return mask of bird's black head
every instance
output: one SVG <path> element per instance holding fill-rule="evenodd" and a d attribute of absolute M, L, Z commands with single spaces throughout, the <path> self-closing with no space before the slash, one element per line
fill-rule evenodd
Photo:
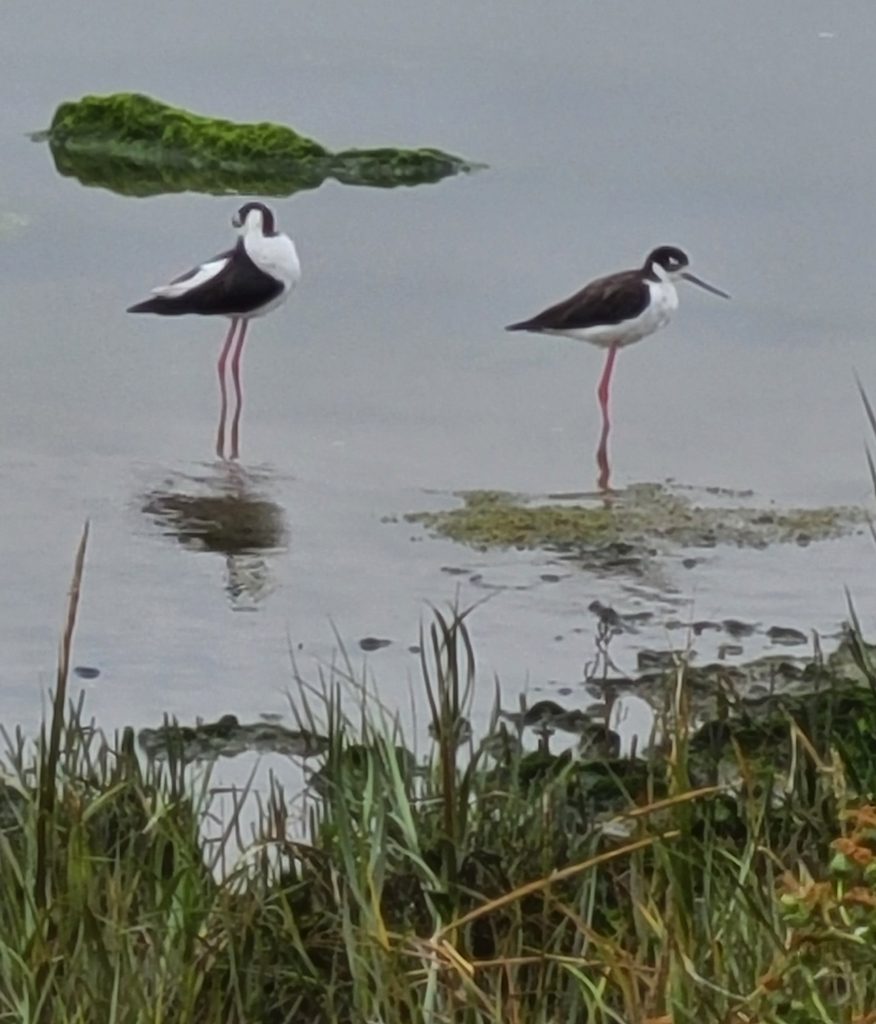
<path fill-rule="evenodd" d="M 237 212 L 232 219 L 232 226 L 248 230 L 259 231 L 262 235 L 273 236 L 277 234 L 273 212 L 263 203 L 254 201 L 244 204 Z"/>
<path fill-rule="evenodd" d="M 672 278 L 682 273 L 689 265 L 689 259 L 685 252 L 675 246 L 660 246 L 652 251 L 648 256 L 643 267 L 651 276 Z"/>
<path fill-rule="evenodd" d="M 721 297 L 729 299 L 731 297 L 726 292 L 709 284 L 691 273 L 686 269 L 689 265 L 689 259 L 685 252 L 673 246 L 662 246 L 653 250 L 646 259 L 643 269 L 648 279 L 655 281 L 674 282 L 682 280 L 692 283 L 703 289 Z"/>

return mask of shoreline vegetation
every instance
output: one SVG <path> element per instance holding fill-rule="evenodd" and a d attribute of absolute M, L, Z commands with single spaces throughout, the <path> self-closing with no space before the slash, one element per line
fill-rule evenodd
<path fill-rule="evenodd" d="M 463 728 L 476 680 L 467 610 L 436 611 L 421 637 L 422 694 L 433 738 L 418 758 L 409 752 L 399 720 L 363 691 L 355 720 L 342 714 L 341 688 L 355 683 L 351 666 L 295 693 L 299 715 L 324 734 L 322 782 L 306 795 L 306 812 L 294 828 L 282 781 L 274 776 L 266 794 L 234 793 L 231 811 L 218 824 L 208 779 L 171 754 L 161 762 L 140 757 L 130 728 L 110 742 L 68 698 L 68 673 L 86 552 L 87 528 L 77 553 L 49 720 L 33 746 L 21 734 L 7 735 L 0 784 L 0 1009 L 2 1019 L 55 1022 L 409 1022 L 661 1024 L 672 1022 L 872 1024 L 876 1017 L 876 664 L 852 610 L 847 645 L 859 675 L 854 686 L 836 679 L 829 660 L 816 661 L 816 688 L 807 702 L 781 704 L 768 718 L 743 721 L 728 699 L 706 735 L 695 729 L 684 659 L 666 672 L 663 742 L 646 759 L 622 760 L 614 752 L 525 750 L 503 722 L 477 738 Z M 258 806 L 252 839 L 243 836 L 244 803 Z"/>
<path fill-rule="evenodd" d="M 123 195 L 144 196 L 186 191 L 214 194 L 250 194 L 281 197 L 317 187 L 330 178 L 342 184 L 387 188 L 435 183 L 448 176 L 473 171 L 480 166 L 435 148 L 379 147 L 334 151 L 284 125 L 269 122 L 243 123 L 199 115 L 138 93 L 118 93 L 102 96 L 87 96 L 58 105 L 48 130 L 33 134 L 34 141 L 47 141 L 58 172 L 85 185 L 105 188 Z"/>

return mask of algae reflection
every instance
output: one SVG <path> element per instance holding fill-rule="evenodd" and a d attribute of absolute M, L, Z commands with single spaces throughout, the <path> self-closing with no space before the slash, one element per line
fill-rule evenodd
<path fill-rule="evenodd" d="M 173 537 L 188 551 L 214 553 L 224 557 L 226 568 L 224 585 L 231 607 L 236 610 L 254 610 L 274 589 L 268 556 L 284 548 L 287 540 L 287 528 L 282 508 L 262 493 L 267 477 L 246 471 L 240 464 L 225 462 L 214 475 L 174 477 L 143 495 L 140 509 L 169 536 Z"/>
<path fill-rule="evenodd" d="M 386 188 L 434 183 L 446 177 L 476 169 L 474 164 L 438 149 L 388 147 L 334 151 L 284 125 L 269 123 L 241 123 L 199 115 L 140 94 L 118 93 L 62 103 L 57 109 L 48 130 L 34 135 L 36 141 L 48 141 L 57 171 L 87 186 L 104 188 L 124 195 L 144 196 L 187 191 L 215 194 L 229 193 L 286 196 L 317 187 L 330 177 L 344 184 Z"/>
<path fill-rule="evenodd" d="M 328 737 L 303 727 L 291 729 L 279 723 L 262 721 L 243 723 L 233 714 L 225 714 L 214 721 L 199 721 L 193 726 L 181 724 L 174 720 L 167 720 L 158 728 L 143 728 L 138 735 L 139 744 L 145 755 L 152 760 L 164 760 L 173 758 L 182 763 L 213 761 L 220 757 L 231 758 L 247 752 L 265 753 L 304 758 L 313 757 L 325 752 L 329 745 Z"/>

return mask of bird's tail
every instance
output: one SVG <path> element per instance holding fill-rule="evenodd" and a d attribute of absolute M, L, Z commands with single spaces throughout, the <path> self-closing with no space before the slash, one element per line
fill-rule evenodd
<path fill-rule="evenodd" d="M 127 313 L 153 313 L 161 315 L 180 315 L 188 311 L 177 303 L 173 303 L 166 298 L 161 296 L 154 296 L 150 298 L 133 305 L 127 309 Z"/>

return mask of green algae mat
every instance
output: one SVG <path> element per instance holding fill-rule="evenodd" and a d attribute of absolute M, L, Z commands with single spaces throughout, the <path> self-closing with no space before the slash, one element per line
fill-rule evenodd
<path fill-rule="evenodd" d="M 215 194 L 252 194 L 284 196 L 316 187 L 329 178 L 351 185 L 387 188 L 434 183 L 448 176 L 473 170 L 476 166 L 459 157 L 431 148 L 396 148 L 350 149 L 334 152 L 289 127 L 268 122 L 242 123 L 199 115 L 140 94 L 119 93 L 62 103 L 56 110 L 48 130 L 33 136 L 37 141 L 48 141 L 57 171 L 87 186 L 100 187 L 125 195 L 140 196 L 187 191 Z"/>
<path fill-rule="evenodd" d="M 406 521 L 424 525 L 430 532 L 481 550 L 496 548 L 544 549 L 567 554 L 588 569 L 640 572 L 653 556 L 676 549 L 709 548 L 719 545 L 761 549 L 778 543 L 805 544 L 844 536 L 860 528 L 868 520 L 864 509 L 841 506 L 788 509 L 753 502 L 751 494 L 708 489 L 698 495 L 695 489 L 661 483 L 639 483 L 608 495 L 535 497 L 488 490 L 460 492 L 456 496 L 462 504 L 449 509 L 408 513 Z"/>

